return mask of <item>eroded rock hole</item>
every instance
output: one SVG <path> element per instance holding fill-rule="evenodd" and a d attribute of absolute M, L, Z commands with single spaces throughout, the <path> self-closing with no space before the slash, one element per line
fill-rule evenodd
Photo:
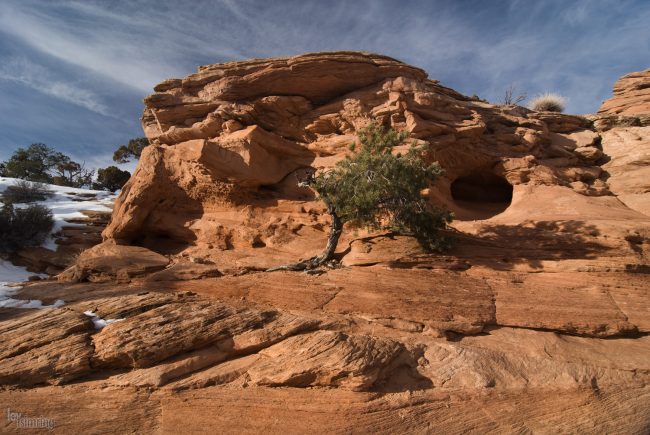
<path fill-rule="evenodd" d="M 502 212 L 511 205 L 512 199 L 513 187 L 506 179 L 493 173 L 489 170 L 476 170 L 466 175 L 458 178 L 451 184 L 451 194 L 459 209 L 456 216 L 461 219 L 486 219 Z"/>

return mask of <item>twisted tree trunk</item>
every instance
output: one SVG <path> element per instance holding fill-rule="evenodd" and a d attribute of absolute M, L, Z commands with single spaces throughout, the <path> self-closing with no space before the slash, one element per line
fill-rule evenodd
<path fill-rule="evenodd" d="M 322 253 L 307 260 L 291 264 L 274 267 L 266 270 L 267 272 L 271 272 L 280 270 L 299 271 L 309 270 L 317 268 L 331 260 L 335 252 L 341 233 L 342 233 L 343 223 L 331 204 L 327 204 L 327 208 L 332 220 L 331 226 L 326 247 Z"/>

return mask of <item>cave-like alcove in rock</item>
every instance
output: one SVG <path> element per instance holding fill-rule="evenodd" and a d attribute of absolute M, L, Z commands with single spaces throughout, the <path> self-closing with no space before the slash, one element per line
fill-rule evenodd
<path fill-rule="evenodd" d="M 477 169 L 466 175 L 458 178 L 451 184 L 451 194 L 457 207 L 456 213 L 456 217 L 461 220 L 478 220 L 487 219 L 501 213 L 508 208 L 512 200 L 513 188 L 511 184 L 504 178 L 495 174 L 488 169 Z"/>

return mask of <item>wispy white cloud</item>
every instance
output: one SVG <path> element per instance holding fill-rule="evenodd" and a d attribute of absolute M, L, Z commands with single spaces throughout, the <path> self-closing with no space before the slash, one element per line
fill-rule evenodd
<path fill-rule="evenodd" d="M 592 113 L 610 93 L 614 79 L 627 72 L 648 67 L 650 4 L 647 0 L 589 0 L 569 2 L 565 0 L 484 2 L 477 0 L 403 0 L 309 1 L 299 0 L 195 0 L 182 2 L 169 0 L 0 0 L 0 58 L 17 57 L 33 63 L 29 67 L 11 64 L 0 67 L 1 79 L 19 82 L 35 90 L 28 99 L 11 91 L 14 108 L 0 102 L 0 135 L 10 131 L 19 138 L 36 136 L 45 143 L 54 133 L 50 114 L 27 108 L 25 102 L 38 101 L 33 95 L 48 94 L 93 112 L 70 111 L 74 121 L 67 125 L 64 112 L 57 113 L 58 141 L 82 142 L 86 134 L 95 152 L 105 143 L 112 148 L 124 137 L 142 135 L 137 123 L 142 99 L 162 79 L 190 74 L 200 64 L 256 57 L 288 55 L 314 51 L 363 50 L 386 54 L 427 70 L 432 77 L 462 92 L 498 101 L 511 83 L 530 95 L 546 91 L 560 92 L 569 99 L 568 112 Z M 120 112 L 120 120 L 96 117 L 94 113 Z M 16 114 L 15 102 L 22 102 L 24 113 Z M 0 144 L 10 142 L 0 136 Z"/>
<path fill-rule="evenodd" d="M 106 38 L 102 28 L 92 29 L 92 24 L 84 26 L 54 20 L 44 12 L 33 9 L 23 10 L 5 4 L 0 15 L 0 27 L 7 33 L 41 52 L 80 67 L 111 78 L 133 87 L 143 90 L 150 90 L 157 66 L 138 55 L 128 43 L 120 38 Z"/>
<path fill-rule="evenodd" d="M 61 100 L 84 108 L 93 112 L 108 116 L 113 116 L 108 109 L 92 91 L 79 87 L 71 82 L 66 82 L 58 80 L 45 68 L 24 58 L 13 57 L 8 59 L 3 59 L 0 65 L 0 80 L 7 80 L 19 83 L 44 94 Z"/>
<path fill-rule="evenodd" d="M 153 86 L 164 78 L 187 74 L 181 59 L 191 53 L 202 52 L 228 58 L 244 57 L 226 46 L 210 44 L 197 29 L 196 20 L 184 15 L 170 16 L 158 11 L 154 3 L 139 3 L 140 8 L 122 8 L 120 13 L 110 10 L 101 4 L 62 1 L 45 5 L 28 0 L 17 2 L 9 0 L 0 6 L 0 31 L 20 40 L 32 48 L 105 78 L 116 81 L 144 93 L 150 92 Z M 225 3 L 224 10 L 236 11 L 236 5 Z"/>

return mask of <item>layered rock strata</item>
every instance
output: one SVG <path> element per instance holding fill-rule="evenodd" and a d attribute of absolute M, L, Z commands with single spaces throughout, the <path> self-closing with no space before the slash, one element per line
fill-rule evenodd
<path fill-rule="evenodd" d="M 111 223 L 103 234 L 106 243 L 139 245 L 167 255 L 199 257 L 230 271 L 244 267 L 267 268 L 265 258 L 282 261 L 318 252 L 326 237 L 324 206 L 313 199 L 313 193 L 297 185 L 308 170 L 329 168 L 348 153 L 348 145 L 356 140 L 356 131 L 372 122 L 409 132 L 411 139 L 430 143 L 429 159 L 439 161 L 447 173 L 430 191 L 430 202 L 453 210 L 460 219 L 481 219 L 490 217 L 517 203 L 535 186 L 556 187 L 555 196 L 606 196 L 610 194 L 600 162 L 603 158 L 599 134 L 593 130 L 591 121 L 577 116 L 533 112 L 517 106 L 495 106 L 466 97 L 429 79 L 423 71 L 387 57 L 364 53 L 338 52 L 202 66 L 197 73 L 182 79 L 167 80 L 156 87 L 156 93 L 146 98 L 142 123 L 152 145 L 144 151 L 138 168 L 117 201 Z"/>
<path fill-rule="evenodd" d="M 646 180 L 647 115 L 620 112 L 583 117 L 532 111 L 517 106 L 497 106 L 463 96 L 426 78 L 425 72 L 384 56 L 343 52 L 202 66 L 196 75 L 162 82 L 147 100 L 142 122 L 152 143 L 118 201 L 103 243 L 81 254 L 76 266 L 61 274 L 62 282 L 37 282 L 20 289 L 15 298 L 67 301 L 63 308 L 38 311 L 0 310 L 0 332 L 9 339 L 0 346 L 0 398 L 25 414 L 55 417 L 62 431 L 174 433 L 213 429 L 243 433 L 276 432 L 393 433 L 613 432 L 645 433 L 650 425 L 650 304 L 650 221 Z M 457 242 L 445 255 L 425 253 L 410 236 L 346 231 L 337 254 L 340 267 L 311 274 L 291 272 L 264 273 L 259 270 L 318 252 L 324 245 L 328 224 L 322 205 L 297 184 L 306 171 L 329 168 L 345 155 L 358 130 L 372 121 L 410 132 L 411 139 L 430 142 L 429 160 L 438 160 L 448 172 L 429 192 L 430 203 L 453 209 L 458 217 L 449 231 Z M 617 92 L 616 98 L 637 109 L 641 105 Z"/>

